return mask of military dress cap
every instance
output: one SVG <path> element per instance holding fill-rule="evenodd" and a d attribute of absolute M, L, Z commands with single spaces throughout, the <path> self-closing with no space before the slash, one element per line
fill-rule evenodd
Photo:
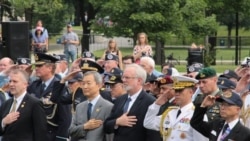
<path fill-rule="evenodd" d="M 178 76 L 174 76 L 170 77 L 173 79 L 173 87 L 175 90 L 179 90 L 190 87 L 194 87 L 197 82 L 198 84 L 198 80 L 197 80 L 193 78 L 188 77 L 180 75 Z"/>
<path fill-rule="evenodd" d="M 110 85 L 118 83 L 123 83 L 121 76 L 122 77 L 121 75 L 112 75 L 108 78 L 110 79 L 104 83 L 107 84 L 112 84 Z"/>
<path fill-rule="evenodd" d="M 166 85 L 171 84 L 169 85 L 173 84 L 173 80 L 172 79 L 169 75 L 166 75 L 160 78 L 158 78 L 158 83 L 159 87 L 161 85 Z"/>
<path fill-rule="evenodd" d="M 82 72 L 78 72 L 72 79 L 68 80 L 69 83 L 72 83 L 77 81 L 81 81 L 83 79 L 83 75 Z"/>
<path fill-rule="evenodd" d="M 66 61 L 67 59 L 66 60 L 66 55 L 64 54 L 54 54 L 52 55 L 60 61 Z"/>
<path fill-rule="evenodd" d="M 235 93 L 236 92 L 227 91 L 223 93 L 220 97 L 216 98 L 216 101 L 220 102 L 224 102 L 228 103 L 232 105 L 237 105 L 235 106 L 241 107 L 243 106 L 243 102 L 239 94 Z"/>
<path fill-rule="evenodd" d="M 234 78 L 238 80 L 239 80 L 239 76 L 237 75 L 235 71 L 231 70 L 225 70 L 221 76 L 220 74 L 220 77 L 224 77 L 230 79 L 230 78 Z"/>
<path fill-rule="evenodd" d="M 20 65 L 30 65 L 31 63 L 31 59 L 27 58 L 17 58 L 17 64 Z"/>
<path fill-rule="evenodd" d="M 195 78 L 198 80 L 203 79 L 209 78 L 213 77 L 217 75 L 215 70 L 213 68 L 207 67 L 202 69 L 201 69 L 198 74 L 197 74 Z"/>
<path fill-rule="evenodd" d="M 46 63 L 55 63 L 60 60 L 57 59 L 57 58 L 51 55 L 46 54 L 42 53 L 36 53 L 35 56 L 35 63 L 33 64 L 38 65 L 42 65 Z"/>
<path fill-rule="evenodd" d="M 147 74 L 145 83 L 149 83 L 147 82 L 152 83 L 157 81 L 157 77 L 156 76 L 152 74 L 152 75 Z"/>
<path fill-rule="evenodd" d="M 95 57 L 93 53 L 88 51 L 84 51 L 82 54 L 82 58 L 89 58 L 95 60 Z"/>
<path fill-rule="evenodd" d="M 105 61 L 111 60 L 118 61 L 119 60 L 118 56 L 110 53 L 108 54 L 106 54 L 105 57 Z"/>
<path fill-rule="evenodd" d="M 100 73 L 103 73 L 104 71 L 104 70 L 100 65 L 93 61 L 87 60 L 83 60 L 80 62 L 80 66 L 79 66 L 83 73 L 89 71 L 96 71 Z"/>
<path fill-rule="evenodd" d="M 187 67 L 187 73 L 198 72 L 203 68 L 204 68 L 204 65 L 200 63 L 195 63 Z"/>
<path fill-rule="evenodd" d="M 235 89 L 236 87 L 236 83 L 235 83 L 232 81 L 228 79 L 223 77 L 219 77 L 217 82 L 217 86 L 221 89 Z"/>

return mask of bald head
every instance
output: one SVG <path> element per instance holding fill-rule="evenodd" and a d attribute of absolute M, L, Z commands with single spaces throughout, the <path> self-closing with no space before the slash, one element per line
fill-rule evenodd
<path fill-rule="evenodd" d="M 10 68 L 10 66 L 14 64 L 13 60 L 7 57 L 5 57 L 1 59 L 0 62 L 0 72 L 1 72 L 9 68 Z"/>

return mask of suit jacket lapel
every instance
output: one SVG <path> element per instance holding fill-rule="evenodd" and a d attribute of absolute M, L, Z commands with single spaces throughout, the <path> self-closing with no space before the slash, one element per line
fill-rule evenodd
<path fill-rule="evenodd" d="M 26 93 L 18 108 L 17 107 L 17 111 L 21 112 L 23 108 L 24 108 L 26 103 L 27 103 L 29 98 L 27 93 Z"/>
<path fill-rule="evenodd" d="M 130 109 L 129 114 L 134 113 L 134 110 L 135 112 L 137 108 L 141 106 L 138 105 L 140 105 L 143 98 L 144 92 L 143 94 L 143 90 L 142 90 L 135 101 L 134 102 L 131 108 Z"/>
<path fill-rule="evenodd" d="M 97 102 L 93 108 L 92 115 L 91 113 L 91 118 L 96 118 L 100 112 L 100 110 L 103 110 L 101 109 L 103 102 L 103 98 L 100 96 Z"/>
<path fill-rule="evenodd" d="M 233 127 L 235 128 L 231 129 L 230 134 L 229 132 L 228 136 L 226 136 L 225 140 L 224 138 L 225 141 L 230 140 L 228 139 L 234 140 L 236 135 L 238 134 L 239 131 L 240 133 L 240 128 L 241 124 L 239 120 L 238 123 Z"/>

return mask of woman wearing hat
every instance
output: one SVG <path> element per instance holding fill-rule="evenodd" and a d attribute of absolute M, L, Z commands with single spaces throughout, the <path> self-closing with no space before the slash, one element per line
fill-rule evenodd
<path fill-rule="evenodd" d="M 35 35 L 33 36 L 32 43 L 32 49 L 34 52 L 35 53 L 43 53 L 47 52 L 48 48 L 48 44 L 45 36 L 41 36 L 43 35 L 42 27 L 38 27 L 40 26 L 36 27 Z"/>

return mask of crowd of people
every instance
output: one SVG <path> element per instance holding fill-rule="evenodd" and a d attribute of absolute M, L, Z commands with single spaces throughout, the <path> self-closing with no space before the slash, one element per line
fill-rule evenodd
<path fill-rule="evenodd" d="M 108 46 L 101 58 L 97 60 L 94 54 L 88 51 L 83 52 L 81 58 L 75 58 L 73 46 L 79 44 L 78 38 L 72 33 L 68 32 L 63 37 L 62 43 L 66 46 L 63 54 L 46 55 L 47 46 L 46 35 L 44 45 L 44 51 L 35 51 L 35 63 L 28 58 L 20 58 L 15 62 L 8 57 L 0 58 L 0 114 L 1 124 L 0 133 L 3 141 L 119 141 L 209 141 L 224 141 L 229 140 L 250 141 L 250 58 L 234 70 L 226 70 L 220 76 L 214 69 L 195 62 L 187 67 L 187 73 L 180 74 L 173 64 L 166 63 L 162 64 L 161 73 L 155 69 L 155 62 L 152 56 L 152 49 L 148 42 L 147 35 L 143 33 L 138 33 L 138 43 L 131 54 L 124 57 L 113 39 L 109 41 Z M 40 32 L 45 32 L 42 26 L 37 25 L 35 32 L 38 38 L 43 36 Z M 72 31 L 71 25 L 67 25 L 67 31 Z M 72 59 L 72 64 L 68 59 Z"/>

